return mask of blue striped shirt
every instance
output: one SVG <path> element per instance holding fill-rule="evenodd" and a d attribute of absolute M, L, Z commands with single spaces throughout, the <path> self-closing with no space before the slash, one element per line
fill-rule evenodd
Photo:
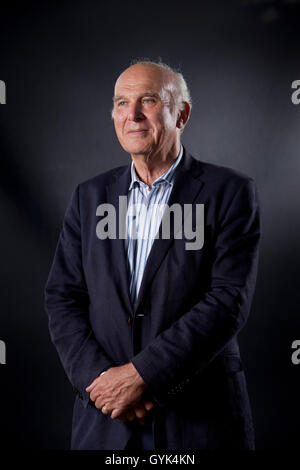
<path fill-rule="evenodd" d="M 163 174 L 152 183 L 152 189 L 138 178 L 135 170 L 134 163 L 131 164 L 131 183 L 129 187 L 127 206 L 126 224 L 127 236 L 125 240 L 125 245 L 127 253 L 127 258 L 130 275 L 130 292 L 132 304 L 135 310 L 137 298 L 148 256 L 160 225 L 164 210 L 169 198 L 174 182 L 174 176 L 175 170 L 181 160 L 183 152 L 183 147 L 181 146 L 180 153 L 171 167 Z"/>

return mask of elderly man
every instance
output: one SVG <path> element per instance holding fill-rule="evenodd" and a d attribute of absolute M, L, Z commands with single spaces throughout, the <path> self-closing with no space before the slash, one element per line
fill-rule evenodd
<path fill-rule="evenodd" d="M 240 356 L 237 335 L 247 320 L 254 290 L 256 276 L 260 233 L 257 191 L 252 179 L 234 170 L 197 160 L 191 156 L 181 144 L 181 134 L 190 116 L 191 98 L 183 76 L 165 64 L 143 61 L 130 66 L 119 77 L 115 85 L 112 115 L 117 136 L 122 148 L 132 156 L 131 164 L 113 169 L 79 185 L 74 192 L 66 214 L 45 292 L 50 334 L 76 395 L 72 431 L 72 449 L 254 449 L 254 433 L 250 406 L 243 367 Z M 188 219 L 195 237 L 202 230 L 205 242 L 186 248 L 191 233 L 182 229 Z M 173 225 L 167 209 L 190 207 L 189 213 L 174 211 Z M 169 236 L 161 236 L 165 219 L 169 224 Z M 105 217 L 105 210 L 115 209 L 115 220 Z M 104 222 L 111 222 L 114 227 L 103 233 Z M 198 220 L 198 210 L 204 206 L 204 217 Z"/>

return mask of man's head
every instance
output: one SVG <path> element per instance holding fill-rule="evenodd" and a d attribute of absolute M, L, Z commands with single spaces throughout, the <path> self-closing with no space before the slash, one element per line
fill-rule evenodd
<path fill-rule="evenodd" d="M 189 117 L 191 108 L 191 98 L 187 87 L 182 75 L 174 71 L 165 64 L 143 61 L 132 65 L 123 72 L 116 81 L 113 100 L 114 104 L 112 115 L 118 139 L 123 149 L 133 155 L 148 155 L 160 153 L 167 154 L 174 148 L 179 148 L 180 135 Z"/>

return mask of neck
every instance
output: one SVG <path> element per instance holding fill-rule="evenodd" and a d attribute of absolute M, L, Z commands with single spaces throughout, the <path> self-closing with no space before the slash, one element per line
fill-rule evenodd
<path fill-rule="evenodd" d="M 141 181 L 147 184 L 152 189 L 152 183 L 163 174 L 172 166 L 176 159 L 179 155 L 181 146 L 180 142 L 178 142 L 168 151 L 159 151 L 155 153 L 154 152 L 147 154 L 131 154 L 133 160 L 136 172 Z"/>

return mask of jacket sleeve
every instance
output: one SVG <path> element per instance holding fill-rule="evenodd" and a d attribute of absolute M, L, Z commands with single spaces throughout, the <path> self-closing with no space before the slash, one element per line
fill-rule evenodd
<path fill-rule="evenodd" d="M 79 201 L 80 185 L 73 193 L 70 204 L 67 209 L 56 249 L 55 256 L 45 288 L 45 306 L 49 319 L 49 326 L 50 336 L 56 348 L 65 371 L 75 391 L 83 401 L 85 407 L 89 401 L 89 395 L 84 389 L 104 370 L 115 365 L 111 359 L 101 347 L 94 336 L 89 319 L 89 296 L 82 263 L 81 236 Z"/>
<path fill-rule="evenodd" d="M 260 223 L 259 206 L 257 190 L 253 180 L 249 178 L 244 179 L 232 196 L 218 223 L 214 246 L 214 255 L 209 288 L 202 298 L 191 310 L 186 312 L 167 329 L 161 333 L 140 352 L 130 359 L 144 380 L 158 405 L 162 406 L 175 394 L 171 391 L 184 389 L 194 375 L 199 373 L 215 358 L 244 325 L 248 317 L 255 286 L 258 261 L 258 251 L 260 235 Z"/>

